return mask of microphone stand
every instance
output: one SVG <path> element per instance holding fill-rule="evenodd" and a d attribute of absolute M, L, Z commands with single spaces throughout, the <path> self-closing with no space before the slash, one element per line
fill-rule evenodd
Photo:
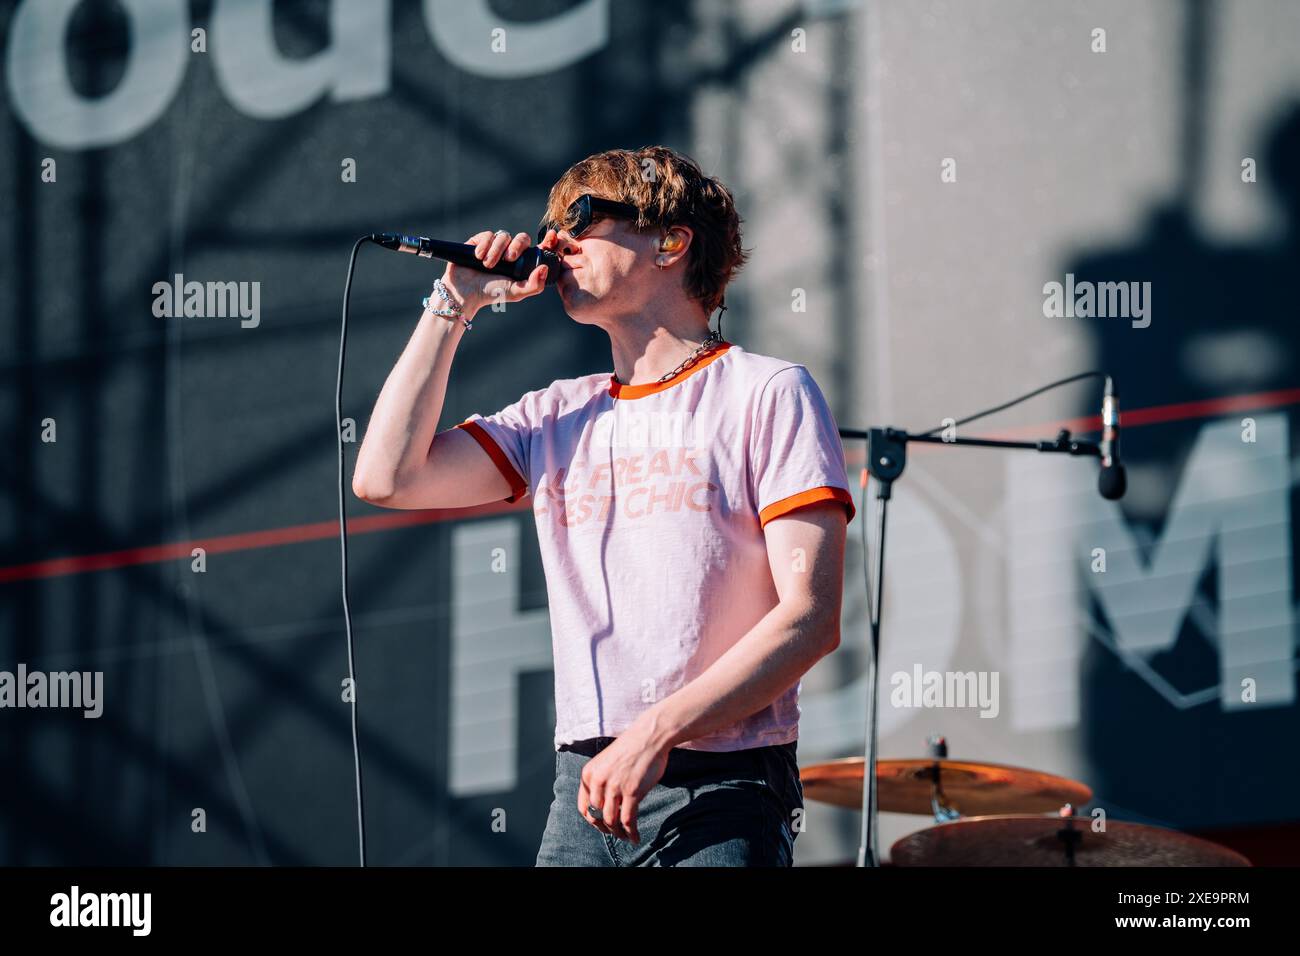
<path fill-rule="evenodd" d="M 872 579 L 868 586 L 871 651 L 868 668 L 861 840 L 856 866 L 879 867 L 877 804 L 878 692 L 887 505 L 891 498 L 893 482 L 900 477 L 906 464 L 906 446 L 910 442 L 956 446 L 1020 449 L 1101 458 L 1099 444 L 1072 439 L 1068 430 L 1061 430 L 1053 441 L 1015 441 L 975 438 L 942 437 L 932 434 L 910 434 L 903 430 L 886 427 L 864 430 L 839 428 L 841 438 L 866 438 L 867 471 L 877 480 L 877 534 Z M 864 553 L 864 561 L 872 557 Z"/>

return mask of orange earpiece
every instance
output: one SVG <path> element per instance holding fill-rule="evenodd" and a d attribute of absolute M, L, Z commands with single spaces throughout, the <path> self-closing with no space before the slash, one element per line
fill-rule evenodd
<path fill-rule="evenodd" d="M 661 242 L 660 247 L 660 251 L 667 252 L 674 252 L 681 248 L 684 241 L 680 235 L 676 233 L 669 233 Z"/>

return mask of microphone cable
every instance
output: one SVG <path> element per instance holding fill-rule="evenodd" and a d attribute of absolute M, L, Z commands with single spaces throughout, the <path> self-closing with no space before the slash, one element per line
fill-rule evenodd
<path fill-rule="evenodd" d="M 968 423 L 1014 406 L 1055 388 L 1086 378 L 1109 378 L 1104 372 L 1094 370 L 1084 372 L 1050 383 L 1002 404 L 953 422 L 951 426 L 940 425 L 924 433 L 919 433 L 919 437 L 927 437 L 942 431 L 947 427 L 954 427 Z"/>
<path fill-rule="evenodd" d="M 335 402 L 338 461 L 338 497 L 341 573 L 341 591 L 345 628 L 349 677 L 352 692 L 351 711 L 351 726 L 356 794 L 359 861 L 361 867 L 367 867 L 365 839 L 363 780 L 359 749 L 358 687 L 355 674 L 355 657 L 349 598 L 347 533 L 345 500 L 346 464 L 343 424 L 342 401 L 348 319 L 351 287 L 359 250 L 364 243 L 375 241 L 375 236 L 366 235 L 356 240 L 350 255 L 343 296 Z M 718 311 L 718 332 L 721 337 L 722 315 L 727 309 L 723 298 Z"/>
<path fill-rule="evenodd" d="M 373 240 L 365 235 L 356 241 L 351 251 L 344 291 L 336 389 L 336 435 L 338 450 L 338 496 L 341 556 L 342 598 L 346 637 L 349 679 L 351 683 L 351 728 L 354 762 L 360 867 L 367 867 L 366 858 L 362 772 L 359 751 L 358 702 L 359 690 L 355 675 L 354 648 L 348 589 L 347 535 L 345 505 L 345 453 L 343 435 L 342 397 L 347 328 L 351 285 L 358 252 L 362 244 Z"/>

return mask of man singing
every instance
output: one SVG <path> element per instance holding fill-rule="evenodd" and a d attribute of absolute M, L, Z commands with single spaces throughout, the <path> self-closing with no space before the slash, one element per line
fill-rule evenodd
<path fill-rule="evenodd" d="M 373 505 L 405 509 L 454 508 L 531 496 L 547 583 L 555 672 L 556 793 L 536 861 L 538 866 L 790 866 L 804 805 L 796 758 L 801 676 L 839 643 L 846 526 L 855 513 L 836 424 L 816 383 L 803 365 L 746 351 L 708 326 L 730 279 L 747 259 L 732 193 L 689 158 L 664 146 L 597 153 L 571 167 L 551 190 L 537 243 L 562 257 L 557 290 L 569 317 L 609 334 L 614 371 L 555 381 L 486 417 L 478 415 L 438 432 L 452 359 L 474 316 L 495 301 L 516 302 L 544 291 L 545 265 L 521 282 L 449 265 L 377 399 L 356 464 L 352 490 Z M 485 265 L 515 259 L 531 244 L 528 234 L 484 231 L 468 239 Z"/>

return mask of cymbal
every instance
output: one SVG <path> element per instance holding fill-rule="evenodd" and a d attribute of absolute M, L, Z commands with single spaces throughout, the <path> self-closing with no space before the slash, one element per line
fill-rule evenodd
<path fill-rule="evenodd" d="M 934 758 L 877 760 L 877 806 L 880 811 L 931 815 L 931 771 L 938 764 L 944 803 L 965 815 L 1048 812 L 1057 811 L 1063 804 L 1084 805 L 1091 799 L 1092 790 L 1084 784 L 1047 773 L 1003 765 Z M 850 808 L 861 808 L 864 758 L 852 757 L 814 765 L 801 769 L 804 798 Z"/>
<path fill-rule="evenodd" d="M 1233 850 L 1210 841 L 1173 830 L 1135 823 L 1107 820 L 1104 832 L 1093 832 L 1091 818 L 1074 817 L 1072 837 L 1062 837 L 1067 821 L 1057 814 L 972 817 L 939 824 L 898 840 L 891 849 L 891 862 L 896 866 L 995 866 L 1038 867 L 1070 865 L 1066 847 L 1067 840 L 1074 842 L 1073 865 L 1084 867 L 1161 866 L 1197 866 L 1242 867 L 1251 865 L 1247 858 Z"/>

